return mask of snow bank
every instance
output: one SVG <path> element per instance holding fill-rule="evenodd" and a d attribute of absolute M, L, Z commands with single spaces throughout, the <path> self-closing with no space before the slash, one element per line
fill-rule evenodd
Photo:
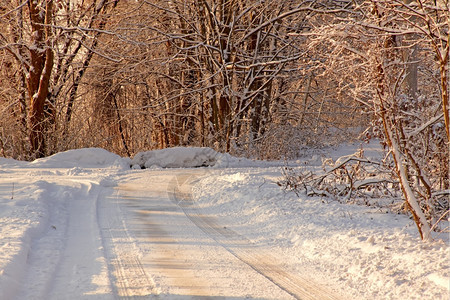
<path fill-rule="evenodd" d="M 204 147 L 173 147 L 175 148 L 170 148 L 137 153 L 131 162 L 133 168 L 152 168 L 156 167 L 167 168 L 186 168 L 199 167 L 214 166 L 218 160 L 218 159 L 221 154 L 210 148 Z"/>
<path fill-rule="evenodd" d="M 0 157 L 0 166 L 10 167 L 17 166 L 22 166 L 26 164 L 27 164 L 27 162 L 15 160 L 10 158 L 6 158 Z M 1 169 L 0 171 L 1 173 Z"/>
<path fill-rule="evenodd" d="M 115 176 L 123 170 L 129 170 L 129 161 L 105 150 L 96 148 L 73 150 L 60 153 L 30 162 L 0 158 L 0 299 L 49 299 L 44 296 L 53 282 L 49 281 L 58 267 L 65 245 L 69 215 L 74 213 L 68 211 L 69 205 L 74 202 L 85 201 L 94 211 L 98 192 L 97 186 L 104 188 L 115 186 Z M 23 285 L 29 283 L 33 289 L 29 292 Z M 95 214 L 91 214 L 86 218 L 95 218 Z M 81 218 L 75 214 L 75 218 Z"/>
<path fill-rule="evenodd" d="M 83 168 L 102 167 L 113 166 L 124 167 L 129 165 L 125 159 L 116 154 L 112 153 L 100 148 L 86 148 L 84 149 L 70 150 L 58 153 L 51 156 L 35 160 L 29 165 L 33 167 L 62 168 L 71 168 L 78 167 Z"/>
<path fill-rule="evenodd" d="M 132 168 L 183 168 L 206 167 L 224 168 L 231 167 L 255 167 L 262 166 L 262 162 L 243 158 L 234 157 L 227 153 L 220 153 L 208 147 L 174 147 L 164 149 L 141 152 L 137 153 L 131 162 Z M 267 167 L 267 162 L 265 162 L 263 166 Z M 275 162 L 276 166 L 280 164 L 280 162 Z"/>
<path fill-rule="evenodd" d="M 48 228 L 49 210 L 47 201 L 39 201 L 47 191 L 47 185 L 43 182 L 29 183 L 15 179 L 11 179 L 5 176 L 0 181 L 0 299 L 10 299 L 19 288 L 20 279 L 25 275 L 26 266 L 30 253 L 32 240 L 36 237 L 41 235 Z"/>

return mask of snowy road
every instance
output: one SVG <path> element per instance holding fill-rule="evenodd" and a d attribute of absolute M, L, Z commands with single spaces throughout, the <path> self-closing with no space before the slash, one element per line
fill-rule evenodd
<path fill-rule="evenodd" d="M 159 295 L 154 298 L 179 299 L 201 298 L 212 299 L 242 299 L 251 298 L 274 299 L 336 299 L 316 283 L 290 271 L 279 258 L 281 256 L 270 253 L 261 245 L 254 245 L 249 240 L 229 229 L 213 216 L 204 215 L 191 199 L 189 182 L 206 171 L 199 169 L 187 171 L 161 170 L 140 172 L 127 176 L 112 195 L 101 197 L 99 212 L 100 225 L 108 262 L 112 273 L 111 279 L 115 294 L 125 298 L 139 296 Z"/>
<path fill-rule="evenodd" d="M 335 201 L 284 193 L 276 183 L 280 175 L 280 167 L 267 162 L 253 162 L 227 157 L 225 167 L 165 169 L 130 169 L 130 160 L 97 148 L 69 151 L 31 162 L 23 162 L 0 158 L 0 300 L 72 300 L 76 299 L 99 300 L 122 299 L 249 299 L 448 299 L 449 268 L 448 234 L 436 232 L 435 242 L 427 244 L 421 243 L 413 222 L 408 216 L 388 213 L 378 208 L 344 204 Z M 193 156 L 191 150 L 185 155 L 176 156 L 181 163 L 203 160 L 203 155 Z M 172 164 L 173 151 L 169 151 L 161 157 Z M 448 228 L 447 220 L 442 228 Z"/>

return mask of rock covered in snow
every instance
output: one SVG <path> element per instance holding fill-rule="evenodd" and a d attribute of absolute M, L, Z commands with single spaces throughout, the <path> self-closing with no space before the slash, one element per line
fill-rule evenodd
<path fill-rule="evenodd" d="M 164 149 L 140 152 L 135 155 L 131 162 L 132 168 L 150 168 L 154 167 L 169 168 L 188 168 L 199 167 L 214 166 L 222 155 L 211 148 L 205 147 L 175 147 Z"/>

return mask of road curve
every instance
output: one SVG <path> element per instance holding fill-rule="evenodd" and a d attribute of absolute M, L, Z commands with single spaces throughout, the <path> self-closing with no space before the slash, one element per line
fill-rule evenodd
<path fill-rule="evenodd" d="M 283 259 L 281 255 L 271 253 L 262 246 L 253 244 L 245 237 L 230 229 L 213 216 L 203 214 L 194 201 L 191 192 L 191 182 L 206 172 L 201 169 L 190 170 L 145 170 L 127 175 L 114 194 L 104 196 L 100 202 L 99 217 L 104 246 L 110 269 L 114 293 L 121 299 L 320 299 L 340 299 L 319 284 L 301 274 L 295 274 L 283 267 Z"/>

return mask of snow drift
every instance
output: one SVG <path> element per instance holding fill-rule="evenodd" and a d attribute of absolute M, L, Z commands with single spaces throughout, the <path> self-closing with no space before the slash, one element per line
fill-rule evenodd
<path fill-rule="evenodd" d="M 220 153 L 208 147 L 174 147 L 164 149 L 147 151 L 137 153 L 131 161 L 131 165 L 133 169 L 158 168 L 185 168 L 208 167 L 220 168 L 233 167 L 260 167 L 262 162 L 245 158 L 235 157 L 227 153 Z M 265 162 L 265 166 L 270 165 L 279 165 L 281 162 Z"/>
<path fill-rule="evenodd" d="M 167 168 L 186 168 L 201 167 L 214 166 L 218 160 L 221 154 L 210 148 L 206 147 L 175 147 L 165 149 L 142 152 L 137 153 L 131 162 L 133 168 L 152 168 L 156 167 Z"/>
<path fill-rule="evenodd" d="M 99 167 L 116 166 L 126 166 L 126 160 L 118 155 L 101 148 L 83 148 L 85 149 L 70 150 L 62 152 L 43 158 L 31 162 L 30 166 L 34 167 L 63 168 L 72 168 L 76 167 L 87 168 Z"/>

